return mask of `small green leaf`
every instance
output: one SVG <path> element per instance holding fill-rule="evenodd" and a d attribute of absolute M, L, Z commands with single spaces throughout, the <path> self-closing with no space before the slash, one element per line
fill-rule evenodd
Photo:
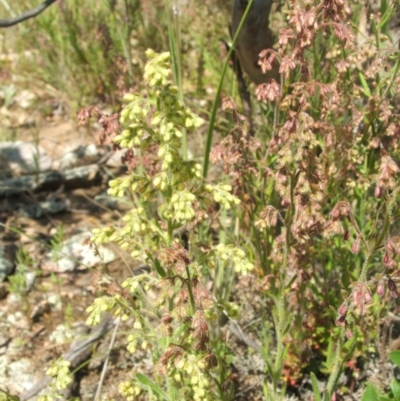
<path fill-rule="evenodd" d="M 298 278 L 297 274 L 296 276 L 295 274 L 286 286 L 285 286 L 287 289 L 291 289 L 293 284 Z"/>
<path fill-rule="evenodd" d="M 311 378 L 314 395 L 314 400 L 317 401 L 321 401 L 321 398 L 318 385 L 317 379 L 314 373 L 312 371 L 311 374 Z"/>
<path fill-rule="evenodd" d="M 395 10 L 394 6 L 390 7 L 387 7 L 387 3 L 383 6 L 384 12 L 381 8 L 381 14 L 382 16 L 380 21 L 377 25 L 377 29 L 382 31 L 385 32 L 387 23 L 391 17 Z M 386 1 L 384 2 L 385 4 L 386 2 Z"/>
<path fill-rule="evenodd" d="M 366 389 L 365 390 L 361 401 L 379 401 L 379 397 L 377 392 L 373 385 L 372 384 L 368 384 Z"/>
<path fill-rule="evenodd" d="M 365 78 L 361 71 L 359 69 L 359 76 L 364 92 L 367 97 L 371 97 L 371 93 L 369 87 Z"/>
<path fill-rule="evenodd" d="M 334 355 L 333 339 L 331 336 L 329 339 L 327 354 L 327 357 L 326 364 L 329 371 L 329 372 L 331 371 L 333 367 Z"/>
<path fill-rule="evenodd" d="M 166 401 L 168 401 L 168 399 L 164 392 L 153 382 L 148 378 L 147 377 L 140 373 L 136 373 L 136 377 L 141 384 L 149 388 L 154 394 L 158 395 L 162 399 Z"/>
<path fill-rule="evenodd" d="M 154 259 L 154 265 L 155 269 L 160 276 L 164 278 L 165 276 L 166 278 L 166 273 L 164 269 L 162 267 L 158 259 Z"/>
<path fill-rule="evenodd" d="M 392 392 L 396 400 L 400 400 L 400 381 L 396 379 L 393 379 L 390 385 L 391 389 Z"/>
<path fill-rule="evenodd" d="M 396 365 L 399 367 L 400 367 L 400 350 L 398 350 L 391 352 L 389 355 L 390 360 Z"/>
<path fill-rule="evenodd" d="M 283 331 L 282 335 L 285 336 L 289 331 L 291 327 L 291 322 L 292 324 L 291 320 L 290 323 L 289 321 Z"/>
<path fill-rule="evenodd" d="M 268 360 L 265 360 L 268 372 L 271 375 L 269 376 L 273 376 L 273 368 L 271 364 Z"/>

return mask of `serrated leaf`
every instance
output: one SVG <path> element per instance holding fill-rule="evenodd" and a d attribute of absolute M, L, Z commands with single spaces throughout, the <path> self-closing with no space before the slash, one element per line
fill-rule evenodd
<path fill-rule="evenodd" d="M 147 387 L 152 390 L 151 391 L 162 399 L 166 401 L 168 401 L 168 399 L 164 392 L 152 381 L 141 373 L 136 373 L 136 377 L 139 382 L 146 387 Z"/>
<path fill-rule="evenodd" d="M 389 355 L 390 360 L 396 365 L 399 367 L 400 367 L 400 350 L 398 350 L 391 352 Z"/>
<path fill-rule="evenodd" d="M 365 390 L 361 401 L 379 401 L 379 396 L 376 390 L 372 384 L 368 384 Z"/>
<path fill-rule="evenodd" d="M 326 364 L 329 371 L 331 371 L 333 366 L 334 357 L 333 340 L 331 336 L 329 339 L 327 354 L 327 357 Z"/>
<path fill-rule="evenodd" d="M 317 379 L 314 373 L 312 371 L 311 374 L 311 378 L 313 390 L 314 396 L 314 400 L 317 401 L 321 401 L 321 398 L 319 390 L 318 383 Z"/>
<path fill-rule="evenodd" d="M 345 347 L 347 351 L 342 360 L 344 364 L 346 362 L 353 356 L 355 348 L 356 348 L 357 344 L 357 333 L 356 333 L 346 342 Z"/>

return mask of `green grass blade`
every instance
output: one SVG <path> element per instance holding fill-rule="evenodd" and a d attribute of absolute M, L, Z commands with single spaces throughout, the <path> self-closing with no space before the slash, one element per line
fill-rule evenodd
<path fill-rule="evenodd" d="M 144 375 L 140 373 L 136 373 L 136 377 L 141 384 L 151 389 L 151 391 L 162 399 L 168 401 L 168 398 L 161 388 L 159 387 L 152 381 Z"/>
<path fill-rule="evenodd" d="M 321 398 L 318 385 L 317 379 L 314 373 L 312 371 L 311 373 L 311 378 L 313 390 L 314 396 L 314 400 L 317 401 L 321 401 Z"/>
<path fill-rule="evenodd" d="M 204 156 L 203 173 L 203 177 L 206 178 L 208 173 L 209 164 L 209 160 L 213 135 L 213 131 L 216 117 L 216 113 L 219 101 L 223 83 L 224 79 L 234 46 L 236 42 L 241 29 L 253 3 L 253 0 L 250 0 L 248 4 L 241 20 L 238 28 L 233 38 L 231 47 L 226 58 L 221 75 L 217 90 L 212 107 L 209 125 L 207 133 L 207 138 L 205 152 Z"/>

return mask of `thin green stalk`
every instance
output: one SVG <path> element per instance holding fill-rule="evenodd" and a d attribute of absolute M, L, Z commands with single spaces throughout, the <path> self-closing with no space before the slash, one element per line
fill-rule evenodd
<path fill-rule="evenodd" d="M 286 270 L 288 262 L 288 257 L 290 250 L 290 237 L 292 220 L 295 213 L 294 195 L 294 191 L 297 181 L 298 173 L 294 174 L 291 174 L 290 179 L 290 206 L 285 217 L 286 235 L 286 240 L 285 255 L 284 262 L 281 268 L 281 273 L 284 273 Z"/>
<path fill-rule="evenodd" d="M 178 10 L 175 4 L 172 8 L 171 5 L 170 0 L 166 0 L 166 10 L 168 30 L 172 67 L 174 77 L 174 81 L 178 89 L 179 99 L 183 102 L 182 74 L 182 64 L 181 45 L 180 24 L 179 26 Z M 182 155 L 184 159 L 187 159 L 187 134 L 186 130 L 183 130 L 182 135 Z"/>
<path fill-rule="evenodd" d="M 394 68 L 394 72 L 393 73 L 390 81 L 388 86 L 387 86 L 385 91 L 383 95 L 383 98 L 386 98 L 391 88 L 398 76 L 399 71 L 400 67 L 400 54 L 397 60 Z"/>
<path fill-rule="evenodd" d="M 324 393 L 323 401 L 331 401 L 334 392 L 337 386 L 338 381 L 342 372 L 342 368 L 347 361 L 351 358 L 356 348 L 357 344 L 357 334 L 348 342 L 348 350 L 345 355 L 341 359 L 341 353 L 343 349 L 343 345 L 345 336 L 345 332 L 344 329 L 341 329 L 337 342 L 336 348 L 334 365 L 332 371 L 328 380 L 328 383 Z"/>
<path fill-rule="evenodd" d="M 132 65 L 130 44 L 129 37 L 127 38 L 124 35 L 118 24 L 116 24 L 117 26 L 118 35 L 120 39 L 121 47 L 127 63 L 128 67 L 128 75 L 130 84 L 132 85 L 134 81 L 133 65 Z"/>
<path fill-rule="evenodd" d="M 285 352 L 284 341 L 284 336 L 288 319 L 288 315 L 285 309 L 285 274 L 288 264 L 288 259 L 290 251 L 290 247 L 291 237 L 290 239 L 292 219 L 295 213 L 294 192 L 297 181 L 298 174 L 294 173 L 291 175 L 290 188 L 290 198 L 291 204 L 288 210 L 285 218 L 286 234 L 286 243 L 284 259 L 280 269 L 277 312 L 274 319 L 277 347 L 273 371 L 273 376 L 274 396 L 276 400 L 278 395 L 277 393 L 279 380 L 281 374 L 283 361 Z"/>
<path fill-rule="evenodd" d="M 389 231 L 391 217 L 395 203 L 397 200 L 397 193 L 399 192 L 400 188 L 396 188 L 393 192 L 392 195 L 387 204 L 387 213 L 386 211 L 384 226 L 380 235 L 374 247 L 369 247 L 367 243 L 367 256 L 364 262 L 358 281 L 364 283 L 367 279 L 367 272 L 374 255 L 374 251 L 380 248 L 385 240 Z M 354 351 L 356 340 L 354 339 L 346 356 L 341 359 L 340 356 L 343 347 L 344 329 L 342 329 L 338 340 L 337 345 L 334 367 L 328 381 L 327 387 L 325 391 L 323 401 L 330 401 L 337 384 L 341 371 L 341 369 L 346 360 L 349 359 Z"/>
<path fill-rule="evenodd" d="M 190 301 L 192 310 L 190 315 L 193 315 L 196 311 L 196 306 L 193 294 L 191 278 L 189 269 L 188 265 L 185 264 L 185 266 L 187 277 L 187 284 Z"/>
<path fill-rule="evenodd" d="M 334 365 L 331 373 L 329 377 L 327 386 L 325 390 L 324 395 L 323 401 L 331 401 L 333 393 L 335 389 L 341 370 L 341 365 L 342 365 L 340 356 L 342 349 L 343 344 L 344 330 L 342 330 L 338 339 L 336 348 Z"/>
<path fill-rule="evenodd" d="M 390 228 L 391 217 L 393 210 L 394 205 L 397 199 L 397 195 L 400 189 L 400 187 L 394 190 L 390 199 L 387 204 L 387 209 L 386 213 L 383 227 L 380 235 L 375 243 L 374 247 L 369 247 L 371 250 L 368 249 L 368 253 L 361 272 L 360 274 L 359 281 L 362 282 L 366 281 L 368 269 L 374 253 L 374 250 L 378 250 L 383 244 L 389 232 Z"/>
<path fill-rule="evenodd" d="M 276 331 L 276 338 L 277 344 L 276 357 L 274 365 L 274 391 L 276 396 L 277 391 L 277 387 L 282 367 L 283 354 L 284 350 L 283 339 L 283 335 L 284 323 L 286 319 L 284 317 L 285 312 L 284 309 L 285 302 L 284 301 L 284 285 L 281 279 L 280 281 L 280 293 L 278 303 L 277 319 L 275 331 Z"/>
<path fill-rule="evenodd" d="M 174 226 L 173 221 L 172 219 L 168 219 L 167 224 L 167 246 L 169 247 L 172 245 L 173 239 Z M 169 185 L 167 189 L 167 194 L 166 198 L 169 199 L 171 199 L 172 193 L 172 187 Z"/>
<path fill-rule="evenodd" d="M 220 79 L 214 100 L 211 112 L 210 120 L 207 133 L 207 138 L 205 152 L 204 156 L 203 173 L 203 177 L 207 178 L 209 163 L 210 154 L 213 135 L 213 131 L 215 122 L 217 109 L 224 79 L 231 56 L 240 31 L 249 12 L 254 0 L 250 0 L 248 4 L 241 20 L 238 28 L 233 38 L 231 47 L 230 48 L 223 67 Z"/>
<path fill-rule="evenodd" d="M 224 283 L 225 269 L 218 266 L 215 270 L 215 281 L 216 285 L 215 286 L 217 299 L 223 298 L 224 300 L 224 294 L 220 290 L 224 288 L 226 283 Z M 221 212 L 221 218 L 220 216 L 221 225 L 224 227 L 219 229 L 219 241 L 221 244 L 225 244 L 227 239 L 226 230 L 227 212 L 224 208 Z"/>
<path fill-rule="evenodd" d="M 173 239 L 173 224 L 171 220 L 168 220 L 168 236 L 167 245 L 170 246 L 171 246 Z"/>

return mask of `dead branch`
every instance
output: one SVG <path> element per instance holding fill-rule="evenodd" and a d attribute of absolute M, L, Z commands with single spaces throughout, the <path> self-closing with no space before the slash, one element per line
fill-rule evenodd
<path fill-rule="evenodd" d="M 77 340 L 71 343 L 70 350 L 62 355 L 62 359 L 71 362 L 70 368 L 73 370 L 89 358 L 93 351 L 93 345 L 103 337 L 116 323 L 109 313 L 98 326 L 94 327 L 86 338 Z M 20 396 L 20 401 L 26 401 L 33 397 L 45 388 L 47 387 L 51 380 L 51 377 L 46 376 L 32 387 Z"/>
<path fill-rule="evenodd" d="M 17 24 L 23 21 L 37 16 L 53 3 L 57 0 L 46 0 L 40 5 L 35 8 L 20 15 L 16 17 L 11 19 L 5 20 L 0 19 L 0 28 L 7 28 Z"/>

